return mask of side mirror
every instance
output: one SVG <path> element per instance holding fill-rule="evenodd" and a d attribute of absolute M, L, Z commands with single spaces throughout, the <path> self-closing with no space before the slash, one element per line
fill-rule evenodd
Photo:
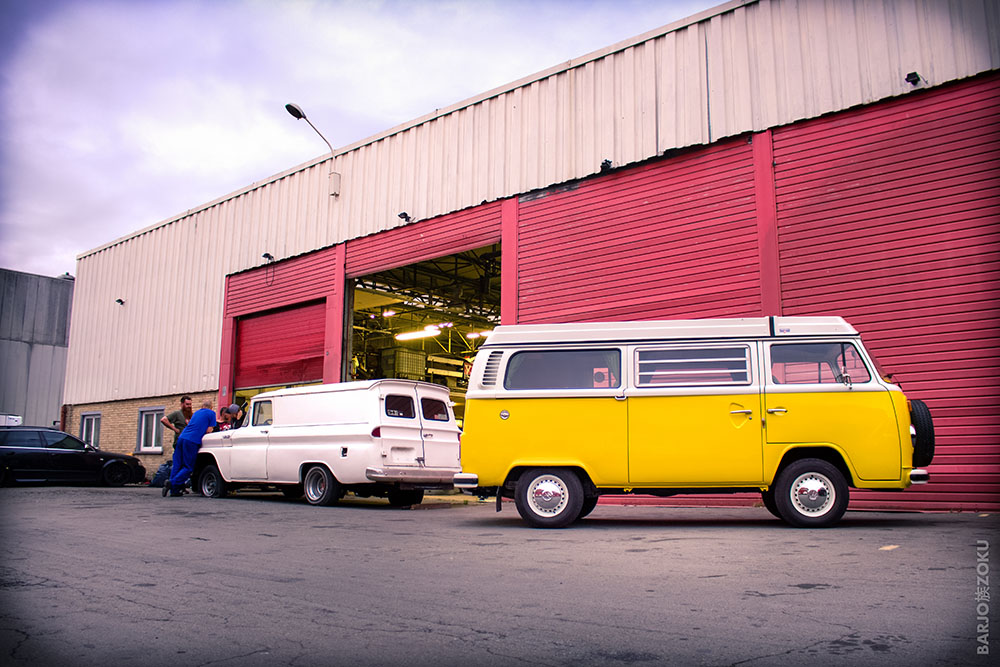
<path fill-rule="evenodd" d="M 853 387 L 851 378 L 849 374 L 844 373 L 840 377 L 840 381 L 848 387 L 848 389 L 852 389 Z"/>

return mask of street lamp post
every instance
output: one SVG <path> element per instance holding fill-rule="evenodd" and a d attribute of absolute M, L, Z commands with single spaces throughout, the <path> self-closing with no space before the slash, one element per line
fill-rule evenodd
<path fill-rule="evenodd" d="M 330 196 L 338 196 L 340 192 L 341 175 L 333 170 L 334 160 L 334 150 L 331 144 L 307 117 L 304 111 L 297 105 L 293 103 L 289 103 L 284 106 L 289 114 L 297 119 L 305 120 L 316 133 L 326 144 L 330 151 L 331 169 L 329 173 Z"/>

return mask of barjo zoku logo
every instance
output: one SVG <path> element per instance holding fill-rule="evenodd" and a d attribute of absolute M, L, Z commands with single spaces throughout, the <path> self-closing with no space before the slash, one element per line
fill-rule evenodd
<path fill-rule="evenodd" d="M 984 655 L 989 655 L 989 612 L 990 608 L 989 563 L 989 544 L 988 540 L 978 539 L 976 547 L 977 558 L 976 569 L 976 591 L 975 595 L 977 622 L 977 654 Z"/>

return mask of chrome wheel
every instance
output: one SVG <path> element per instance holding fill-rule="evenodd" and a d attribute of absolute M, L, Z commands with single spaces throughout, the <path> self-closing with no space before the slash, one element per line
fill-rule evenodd
<path fill-rule="evenodd" d="M 582 483 L 573 470 L 554 469 L 533 469 L 524 472 L 518 480 L 515 491 L 515 504 L 521 517 L 531 525 L 536 527 L 559 528 L 569 525 L 580 516 L 584 500 Z"/>
<path fill-rule="evenodd" d="M 823 475 L 815 472 L 811 472 L 799 476 L 793 481 L 790 493 L 790 497 L 794 507 L 804 515 L 815 517 L 823 516 L 834 507 L 836 500 L 836 490 L 831 480 Z"/>
<path fill-rule="evenodd" d="M 847 508 L 849 497 L 849 490 L 846 476 L 839 468 L 828 461 L 820 459 L 800 459 L 785 466 L 777 476 L 773 485 L 763 496 L 767 506 L 770 494 L 774 501 L 775 508 L 782 519 L 793 526 L 818 528 L 832 526 L 840 520 Z"/>
<path fill-rule="evenodd" d="M 307 500 L 310 504 L 326 506 L 336 503 L 341 494 L 341 487 L 330 471 L 324 467 L 316 465 L 307 471 L 303 483 L 303 489 Z"/>
<path fill-rule="evenodd" d="M 527 490 L 527 501 L 533 512 L 544 517 L 555 517 L 567 508 L 568 492 L 565 483 L 558 477 L 550 475 L 544 475 L 531 481 Z"/>

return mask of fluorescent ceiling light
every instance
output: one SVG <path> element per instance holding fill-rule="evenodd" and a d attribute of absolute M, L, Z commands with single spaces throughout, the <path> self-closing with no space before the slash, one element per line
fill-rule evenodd
<path fill-rule="evenodd" d="M 395 339 L 400 341 L 417 339 L 437 336 L 442 332 L 437 328 L 430 324 L 428 327 L 422 330 L 407 332 L 395 335 Z"/>

